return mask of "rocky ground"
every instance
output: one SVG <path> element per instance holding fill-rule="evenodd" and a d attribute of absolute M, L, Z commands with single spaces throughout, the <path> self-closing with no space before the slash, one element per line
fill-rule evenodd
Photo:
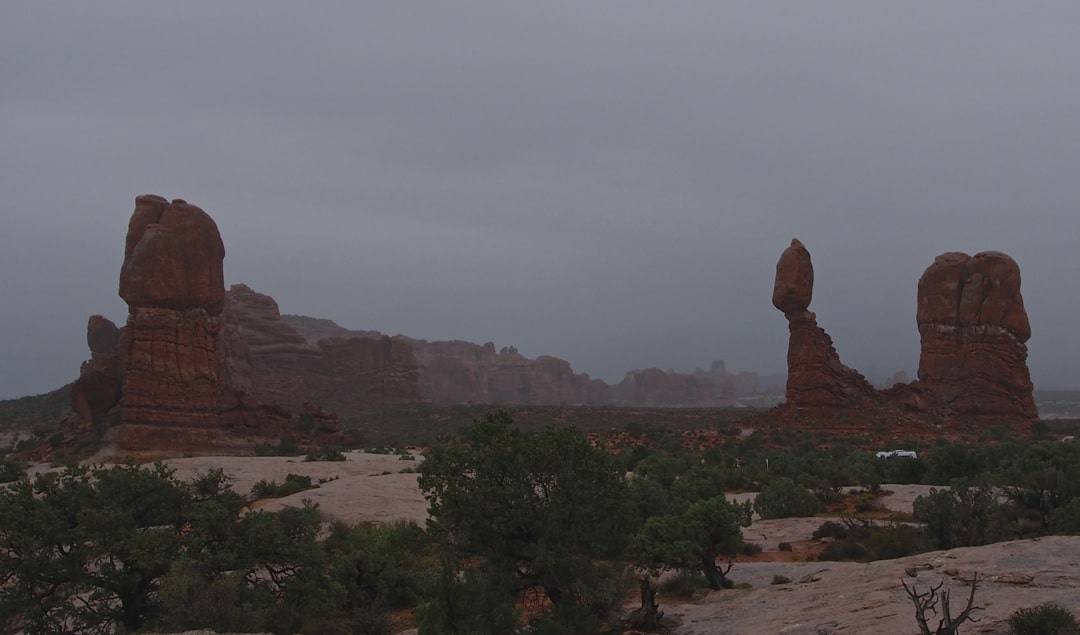
<path fill-rule="evenodd" d="M 917 633 L 912 606 L 901 585 L 900 580 L 923 587 L 943 581 L 954 590 L 953 606 L 963 603 L 969 590 L 966 581 L 977 572 L 981 578 L 976 596 L 978 622 L 962 630 L 966 633 L 1007 633 L 1006 617 L 1019 608 L 1053 601 L 1075 612 L 1080 612 L 1080 537 L 1057 536 L 922 554 L 900 559 L 865 563 L 812 562 L 796 563 L 770 562 L 738 564 L 732 574 L 735 580 L 752 584 L 752 589 L 712 592 L 690 603 L 667 603 L 666 613 L 681 623 L 673 631 L 685 635 L 713 635 L 727 633 L 782 633 L 792 635 L 813 635 L 835 633 Z M 770 584 L 776 574 L 794 580 L 787 584 Z M 918 577 L 909 577 L 912 569 Z"/>

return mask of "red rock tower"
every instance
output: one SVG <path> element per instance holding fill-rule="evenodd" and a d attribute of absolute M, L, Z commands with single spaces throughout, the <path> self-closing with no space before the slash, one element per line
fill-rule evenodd
<path fill-rule="evenodd" d="M 216 224 L 204 211 L 179 199 L 170 202 L 156 195 L 138 196 L 128 230 L 118 293 L 129 305 L 129 316 L 122 343 L 123 383 L 121 407 L 123 424 L 190 427 L 218 426 L 220 405 L 224 390 L 224 368 L 218 345 L 224 296 L 223 269 L 224 247 Z"/>
<path fill-rule="evenodd" d="M 1033 419 L 1037 417 L 1032 384 L 1027 365 L 1027 341 L 1032 334 L 1020 290 L 1020 267 L 1008 255 L 998 252 L 983 252 L 972 256 L 952 251 L 937 257 L 920 278 L 917 297 L 917 321 L 921 339 L 919 384 L 952 412 L 962 415 L 992 415 L 1010 419 Z"/>
<path fill-rule="evenodd" d="M 817 325 L 815 314 L 808 310 L 812 297 L 814 275 L 810 254 L 799 240 L 794 239 L 781 256 L 777 264 L 773 296 L 773 305 L 783 312 L 789 323 L 788 374 L 786 392 L 787 406 L 798 408 L 829 409 L 852 405 L 877 395 L 872 386 L 861 374 L 842 363 L 828 334 Z"/>

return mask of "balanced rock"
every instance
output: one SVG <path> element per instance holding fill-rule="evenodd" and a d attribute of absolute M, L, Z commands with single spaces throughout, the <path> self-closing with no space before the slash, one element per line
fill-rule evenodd
<path fill-rule="evenodd" d="M 773 303 L 775 307 L 786 314 L 794 312 L 807 310 L 811 302 L 814 279 L 814 273 L 810 253 L 798 239 L 793 239 L 781 256 L 777 264 L 773 295 Z"/>
<path fill-rule="evenodd" d="M 772 304 L 784 313 L 789 323 L 788 373 L 786 393 L 786 402 L 790 407 L 821 409 L 849 406 L 876 396 L 875 390 L 861 374 L 842 363 L 828 334 L 817 324 L 815 314 L 807 310 L 811 301 L 814 277 L 810 254 L 802 243 L 795 239 L 783 253 L 777 265 Z"/>

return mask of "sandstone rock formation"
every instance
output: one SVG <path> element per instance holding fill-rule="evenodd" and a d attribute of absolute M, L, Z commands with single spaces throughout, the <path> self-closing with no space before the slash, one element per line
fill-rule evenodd
<path fill-rule="evenodd" d="M 777 265 L 773 297 L 773 305 L 783 312 L 789 323 L 788 373 L 786 395 L 787 404 L 797 408 L 835 408 L 853 405 L 876 395 L 872 386 L 860 373 L 842 364 L 829 335 L 817 325 L 815 314 L 807 310 L 811 301 L 814 276 L 810 254 L 796 238 L 783 253 Z"/>
<path fill-rule="evenodd" d="M 408 339 L 365 332 L 354 336 L 344 329 L 335 330 L 320 322 L 320 335 L 328 335 L 311 341 L 281 316 L 277 303 L 270 296 L 256 292 L 244 285 L 233 285 L 225 296 L 225 333 L 226 361 L 232 385 L 242 387 L 260 402 L 277 404 L 297 412 L 304 402 L 313 402 L 340 414 L 359 411 L 367 407 L 419 402 L 417 360 Z"/>
<path fill-rule="evenodd" d="M 1012 421 L 1030 421 L 1037 417 L 1031 381 L 1026 364 L 1027 350 L 1025 344 L 1031 333 L 1020 290 L 1020 269 L 1010 257 L 998 252 L 985 252 L 973 256 L 950 252 L 937 257 L 918 282 L 917 321 L 922 343 L 918 381 L 910 383 L 895 383 L 879 393 L 860 374 L 841 363 L 828 335 L 817 325 L 814 314 L 807 310 L 812 296 L 813 270 L 808 250 L 797 240 L 793 240 L 778 262 L 772 303 L 787 316 L 790 332 L 786 408 L 839 411 L 861 405 L 929 414 L 946 419 L 989 416 Z"/>
<path fill-rule="evenodd" d="M 170 203 L 157 195 L 138 196 L 127 234 L 124 261 L 120 278 L 120 295 L 130 306 L 125 338 L 122 399 L 122 420 L 124 424 L 190 427 L 216 427 L 226 382 L 218 342 L 224 297 L 223 270 L 224 247 L 215 223 L 204 211 L 179 199 Z"/>
<path fill-rule="evenodd" d="M 123 363 L 120 354 L 121 330 L 117 328 L 113 322 L 100 315 L 93 315 L 88 319 L 87 340 L 91 353 L 91 359 L 83 363 L 79 378 L 73 383 L 71 394 L 72 409 L 84 424 L 93 425 L 101 425 L 119 403 L 121 395 Z"/>
<path fill-rule="evenodd" d="M 706 407 L 731 406 L 739 395 L 752 394 L 757 391 L 756 373 L 729 374 L 721 361 L 716 361 L 707 372 L 699 368 L 692 373 L 680 373 L 653 368 L 629 371 L 620 383 L 612 387 L 613 402 L 620 405 L 647 406 L 685 406 Z"/>
<path fill-rule="evenodd" d="M 1031 331 L 1020 290 L 1020 270 L 1014 260 L 1001 252 L 984 252 L 971 256 L 954 252 L 941 255 L 930 265 L 920 279 L 918 287 L 917 321 L 921 338 L 919 384 L 950 410 L 961 414 L 988 415 L 1032 419 L 1037 416 L 1033 395 L 1033 387 L 1026 364 L 1027 350 L 1025 343 L 1030 337 Z"/>
<path fill-rule="evenodd" d="M 71 390 L 75 425 L 68 428 L 77 436 L 92 430 L 121 453 L 168 453 L 243 449 L 292 432 L 289 413 L 273 405 L 264 405 L 251 395 L 251 379 L 246 367 L 247 342 L 225 336 L 222 313 L 226 302 L 223 280 L 224 247 L 215 222 L 204 211 L 179 199 L 169 202 L 157 195 L 138 196 L 127 234 L 119 290 L 129 309 L 127 324 L 122 330 L 100 315 L 90 317 L 87 336 L 92 355 Z M 323 417 L 319 433 L 327 431 L 329 418 Z"/>

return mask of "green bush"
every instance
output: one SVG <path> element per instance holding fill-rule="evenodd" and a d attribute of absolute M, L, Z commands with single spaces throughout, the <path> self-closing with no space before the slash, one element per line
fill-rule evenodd
<path fill-rule="evenodd" d="M 679 570 L 675 575 L 668 578 L 658 587 L 658 592 L 665 596 L 682 599 L 687 599 L 710 588 L 709 582 L 700 571 L 692 570 Z"/>
<path fill-rule="evenodd" d="M 0 459 L 0 483 L 6 483 L 16 481 L 25 474 L 25 466 L 23 462 L 14 457 L 9 456 L 5 456 Z"/>
<path fill-rule="evenodd" d="M 289 473 L 282 484 L 275 481 L 260 480 L 253 485 L 251 491 L 252 500 L 258 500 L 268 498 L 281 498 L 302 491 L 318 487 L 312 481 L 310 476 Z"/>
<path fill-rule="evenodd" d="M 758 554 L 762 552 L 763 548 L 759 545 L 755 543 L 744 542 L 740 550 L 741 555 L 746 556 L 753 556 Z"/>
<path fill-rule="evenodd" d="M 277 445 L 260 444 L 255 447 L 255 455 L 260 457 L 279 456 L 297 456 L 303 453 L 292 438 L 288 437 L 282 437 Z"/>
<path fill-rule="evenodd" d="M 819 556 L 819 560 L 868 562 L 876 560 L 893 559 L 927 551 L 931 546 L 922 528 L 901 524 L 876 525 L 869 521 L 850 521 L 844 525 L 830 521 L 825 523 L 814 532 L 814 538 L 830 537 L 834 539 Z"/>
<path fill-rule="evenodd" d="M 1069 503 L 1055 510 L 1051 515 L 1049 519 L 1049 523 L 1051 531 L 1057 534 L 1080 534 L 1080 497 L 1072 499 Z"/>
<path fill-rule="evenodd" d="M 999 501 L 995 488 L 985 484 L 976 484 L 957 480 L 951 489 L 945 490 L 931 489 L 927 495 L 918 497 L 913 505 L 915 519 L 925 524 L 927 533 L 938 549 L 945 549 L 964 546 L 977 546 L 1015 537 L 1009 526 L 1008 510 Z"/>
<path fill-rule="evenodd" d="M 811 493 L 788 478 L 778 478 L 769 482 L 756 497 L 754 504 L 755 511 L 764 519 L 812 516 L 820 510 L 819 500 Z"/>
<path fill-rule="evenodd" d="M 1073 614 L 1064 608 L 1051 603 L 1047 603 L 1034 607 L 1019 609 L 1011 615 L 1008 621 L 1013 635 L 1075 635 L 1080 633 L 1080 625 Z"/>
<path fill-rule="evenodd" d="M 305 462 L 328 461 L 336 462 L 339 461 L 346 461 L 347 457 L 342 453 L 340 449 L 335 446 L 324 446 L 316 450 L 308 453 L 305 458 Z"/>

